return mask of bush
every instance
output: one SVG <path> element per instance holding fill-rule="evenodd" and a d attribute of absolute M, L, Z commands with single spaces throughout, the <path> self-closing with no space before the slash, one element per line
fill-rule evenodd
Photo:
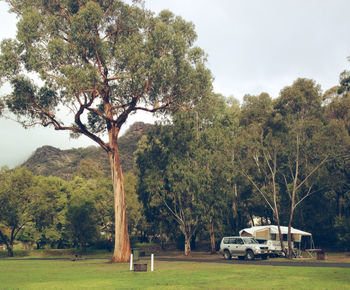
<path fill-rule="evenodd" d="M 346 250 L 350 250 L 350 219 L 348 218 L 342 218 L 336 217 L 335 221 L 335 225 L 336 235 L 338 239 L 338 246 L 342 249 L 346 251 Z"/>

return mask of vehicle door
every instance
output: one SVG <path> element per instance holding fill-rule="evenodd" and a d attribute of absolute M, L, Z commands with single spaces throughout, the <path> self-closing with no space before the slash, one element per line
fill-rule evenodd
<path fill-rule="evenodd" d="M 242 246 L 241 243 L 242 242 L 240 238 L 230 238 L 230 249 L 231 255 L 236 256 L 242 255 L 241 254 L 242 251 L 241 246 Z"/>
<path fill-rule="evenodd" d="M 236 255 L 236 250 L 235 245 L 236 247 L 235 242 L 235 238 L 228 238 L 227 241 L 226 247 L 228 248 L 232 256 L 233 254 L 233 256 Z"/>
<path fill-rule="evenodd" d="M 246 247 L 242 238 L 237 238 L 236 241 L 236 249 L 237 255 L 241 256 L 244 255 L 245 255 L 246 249 Z"/>

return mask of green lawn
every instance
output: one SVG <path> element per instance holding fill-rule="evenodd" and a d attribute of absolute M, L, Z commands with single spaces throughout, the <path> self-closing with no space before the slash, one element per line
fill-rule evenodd
<path fill-rule="evenodd" d="M 155 272 L 129 272 L 129 263 L 121 264 L 112 264 L 104 260 L 58 261 L 40 261 L 0 260 L 0 289 L 135 289 L 217 289 L 230 289 L 234 288 L 253 289 L 263 288 L 278 289 L 350 289 L 350 268 L 317 268 L 260 266 L 217 264 L 211 263 L 177 262 L 155 262 Z"/>

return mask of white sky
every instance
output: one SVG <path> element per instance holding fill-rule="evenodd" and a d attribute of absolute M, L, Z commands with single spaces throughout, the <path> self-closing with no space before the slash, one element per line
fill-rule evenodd
<path fill-rule="evenodd" d="M 350 0 L 344 0 L 198 0 L 146 0 L 146 7 L 155 12 L 167 9 L 195 24 L 198 37 L 197 43 L 208 55 L 208 65 L 215 79 L 214 84 L 215 91 L 226 96 L 232 95 L 241 101 L 245 94 L 258 94 L 265 91 L 273 97 L 277 97 L 280 90 L 300 77 L 312 78 L 325 90 L 337 84 L 340 72 L 350 67 L 347 58 L 350 54 L 350 34 L 348 30 L 350 26 Z M 94 144 L 85 137 L 75 140 L 70 140 L 66 132 L 57 132 L 49 128 L 37 128 L 25 130 L 12 120 L 0 119 L 0 167 L 7 164 L 11 167 L 21 164 L 40 146 L 50 145 L 64 149 L 75 147 L 83 147 Z M 14 37 L 16 29 L 16 17 L 7 13 L 8 7 L 0 1 L 0 39 Z M 145 113 L 128 120 L 127 126 L 138 120 L 151 122 L 150 116 Z"/>

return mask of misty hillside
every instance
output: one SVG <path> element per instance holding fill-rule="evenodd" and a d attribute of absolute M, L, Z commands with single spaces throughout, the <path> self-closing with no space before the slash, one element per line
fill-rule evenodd
<path fill-rule="evenodd" d="M 81 161 L 89 159 L 91 161 L 108 176 L 110 173 L 110 169 L 108 157 L 105 151 L 101 148 L 97 146 L 91 146 L 84 148 L 78 148 L 63 150 L 50 146 L 44 146 L 39 148 L 31 155 L 29 159 L 21 165 L 24 166 L 33 172 L 35 175 L 54 176 L 60 177 L 64 179 L 71 179 L 75 172 L 76 172 Z M 141 122 L 137 122 L 132 125 L 124 135 L 119 138 L 121 162 L 122 164 L 123 172 L 127 172 L 133 169 L 133 154 L 137 148 L 137 145 L 142 135 L 146 134 L 152 125 Z"/>

